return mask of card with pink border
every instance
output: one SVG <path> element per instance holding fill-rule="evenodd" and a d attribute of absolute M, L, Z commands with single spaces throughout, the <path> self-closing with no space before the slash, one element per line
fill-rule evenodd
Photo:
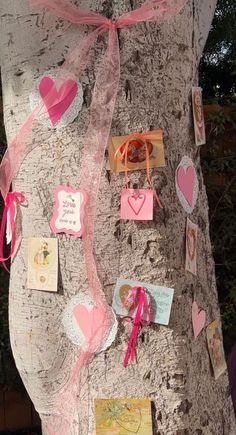
<path fill-rule="evenodd" d="M 81 237 L 84 231 L 84 224 L 85 206 L 88 199 L 87 193 L 83 189 L 76 190 L 72 188 L 67 186 L 59 185 L 56 189 L 54 195 L 55 202 L 54 205 L 53 215 L 50 222 L 50 226 L 54 233 L 65 233 L 77 237 Z"/>

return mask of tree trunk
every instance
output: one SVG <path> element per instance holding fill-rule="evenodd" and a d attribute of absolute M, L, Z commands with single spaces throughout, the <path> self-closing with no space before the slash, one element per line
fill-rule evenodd
<path fill-rule="evenodd" d="M 198 83 L 198 65 L 212 19 L 216 0 L 193 0 L 188 3 L 180 15 L 160 25 L 156 23 L 145 23 L 121 30 L 119 34 L 121 54 L 121 77 L 117 102 L 112 127 L 112 135 L 122 135 L 162 127 L 165 137 L 165 151 L 167 167 L 153 170 L 154 181 L 166 211 L 156 209 L 153 222 L 138 225 L 134 222 L 120 221 L 119 213 L 120 193 L 124 177 L 111 181 L 104 166 L 100 189 L 96 226 L 95 249 L 99 272 L 108 303 L 111 303 L 116 279 L 121 277 L 173 287 L 175 291 L 169 327 L 155 325 L 143 327 L 138 343 L 136 363 L 123 370 L 122 361 L 131 327 L 120 322 L 118 336 L 110 349 L 95 356 L 84 374 L 83 386 L 78 401 L 78 417 L 70 434 L 94 434 L 93 398 L 143 397 L 154 401 L 154 434 L 197 434 L 232 435 L 236 433 L 236 426 L 229 390 L 227 372 L 215 382 L 212 372 L 204 332 L 194 341 L 191 323 L 191 307 L 194 295 L 207 314 L 207 324 L 220 317 L 209 233 L 207 198 L 200 167 L 199 149 L 194 144 L 191 104 L 191 88 Z M 10 328 L 12 348 L 19 372 L 45 427 L 56 395 L 68 379 L 70 368 L 79 350 L 65 336 L 61 322 L 61 314 L 68 299 L 87 288 L 81 259 L 83 254 L 81 240 L 59 234 L 60 269 L 59 292 L 55 294 L 26 289 L 26 249 L 28 237 L 50 237 L 52 233 L 48 224 L 51 217 L 55 185 L 69 182 L 70 186 L 77 187 L 82 145 L 81 137 L 87 117 L 97 60 L 106 43 L 106 36 L 100 38 L 87 71 L 82 80 L 86 102 L 77 120 L 62 130 L 50 130 L 44 127 L 38 128 L 36 140 L 39 146 L 28 154 L 14 182 L 14 189 L 26 195 L 28 206 L 21 209 L 18 225 L 22 232 L 22 239 L 12 265 L 10 291 Z M 8 141 L 14 136 L 29 112 L 29 96 L 33 82 L 48 69 L 59 66 L 69 50 L 78 44 L 87 29 L 73 25 L 39 9 L 29 9 L 28 0 L 2 0 L 0 6 L 1 26 L 1 62 L 3 86 L 5 123 Z M 184 154 L 190 156 L 198 169 L 200 188 L 197 204 L 190 218 L 199 225 L 198 248 L 198 274 L 196 278 L 184 270 L 186 215 L 177 198 L 174 180 L 176 167 Z M 111 17 L 117 17 L 142 3 L 135 0 L 85 0 L 78 3 L 83 7 L 90 8 Z M 132 173 L 132 180 L 143 184 L 143 172 Z M 89 409 L 89 430 L 86 424 Z"/>

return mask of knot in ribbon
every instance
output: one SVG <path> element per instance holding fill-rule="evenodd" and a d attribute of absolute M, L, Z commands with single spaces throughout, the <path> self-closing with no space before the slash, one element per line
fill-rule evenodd
<path fill-rule="evenodd" d="M 150 324 L 151 320 L 151 314 L 149 304 L 147 300 L 145 288 L 143 287 L 133 287 L 130 291 L 128 297 L 134 301 L 137 305 L 136 313 L 134 318 L 132 322 L 133 324 L 132 332 L 131 332 L 128 344 L 123 363 L 125 369 L 130 359 L 133 363 L 135 357 L 135 353 L 138 335 L 141 324 Z M 144 317 L 148 320 L 143 320 Z"/>
<path fill-rule="evenodd" d="M 129 147 L 132 142 L 136 140 L 143 142 L 145 144 L 146 164 L 146 169 L 147 179 L 150 187 L 153 191 L 153 193 L 159 207 L 163 209 L 160 199 L 157 193 L 155 188 L 154 188 L 151 176 L 150 163 L 150 155 L 148 147 L 148 141 L 155 140 L 155 134 L 151 132 L 145 133 L 135 133 L 130 135 L 126 137 L 125 141 L 119 146 L 115 153 L 115 158 L 120 158 L 122 162 L 124 159 L 125 169 L 125 184 L 127 189 L 129 181 L 128 172 L 128 155 Z"/>
<path fill-rule="evenodd" d="M 15 248 L 16 238 L 16 227 L 15 223 L 16 209 L 16 204 L 22 204 L 25 200 L 24 195 L 19 192 L 9 192 L 6 197 L 5 201 L 5 205 L 2 217 L 0 232 L 0 261 L 3 265 L 5 269 L 9 272 L 9 270 L 6 265 L 5 262 L 9 260 L 13 256 Z M 4 258 L 3 253 L 4 242 L 5 234 L 7 223 L 8 223 L 11 236 L 11 247 L 10 252 L 8 256 Z"/>

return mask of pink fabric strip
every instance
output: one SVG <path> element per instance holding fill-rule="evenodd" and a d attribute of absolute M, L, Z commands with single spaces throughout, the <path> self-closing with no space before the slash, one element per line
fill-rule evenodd
<path fill-rule="evenodd" d="M 25 197 L 19 192 L 14 192 L 12 193 L 8 193 L 5 201 L 5 205 L 1 222 L 0 235 L 0 261 L 3 265 L 5 269 L 9 272 L 9 270 L 6 265 L 6 263 L 9 259 L 13 257 L 15 248 L 16 240 L 16 232 L 15 217 L 16 203 L 22 203 L 25 201 Z M 10 252 L 8 256 L 4 258 L 3 251 L 5 235 L 8 212 L 9 214 L 9 220 L 12 237 L 11 246 Z"/>
<path fill-rule="evenodd" d="M 136 10 L 127 13 L 120 17 L 115 23 L 98 13 L 87 11 L 73 5 L 68 0 L 31 0 L 30 4 L 45 6 L 57 16 L 65 19 L 77 25 L 89 25 L 97 27 L 94 31 L 83 39 L 79 46 L 74 49 L 58 72 L 54 85 L 46 97 L 45 106 L 43 102 L 32 112 L 16 137 L 10 144 L 0 166 L 0 189 L 5 200 L 12 181 L 16 175 L 22 162 L 28 153 L 38 143 L 31 140 L 31 134 L 34 130 L 34 122 L 43 116 L 47 117 L 47 111 L 45 107 L 53 107 L 55 87 L 57 89 L 65 80 L 73 77 L 80 78 L 87 65 L 91 48 L 100 34 L 109 30 L 108 47 L 100 65 L 96 79 L 90 111 L 89 127 L 85 139 L 84 150 L 81 163 L 80 188 L 84 188 L 89 194 L 89 206 L 87 210 L 86 229 L 83 241 L 88 283 L 91 292 L 96 306 L 104 311 L 104 316 L 109 316 L 108 309 L 98 276 L 93 251 L 94 230 L 96 215 L 96 205 L 105 150 L 110 130 L 120 77 L 120 56 L 117 29 L 145 21 L 155 21 L 160 22 L 178 13 L 188 0 L 146 0 L 141 7 Z M 100 344 L 91 339 L 86 352 L 81 353 L 78 362 L 71 372 L 70 380 L 56 400 L 52 418 L 49 422 L 47 433 L 59 435 L 69 434 L 76 408 L 76 401 L 77 393 L 74 393 L 74 382 L 78 378 L 82 368 L 90 359 Z M 106 338 L 109 331 L 109 323 L 104 322 L 103 338 Z M 65 401 L 69 402 L 68 410 L 65 406 Z"/>
<path fill-rule="evenodd" d="M 138 304 L 134 320 L 133 321 L 133 326 L 131 334 L 129 340 L 123 363 L 125 369 L 130 359 L 133 362 L 135 358 L 135 353 L 137 341 L 138 336 L 140 327 L 142 323 L 142 316 L 148 319 L 146 323 L 150 324 L 151 320 L 151 315 L 149 305 L 147 301 L 146 295 L 144 287 L 135 287 L 131 289 L 131 296 L 135 301 L 138 297 Z"/>

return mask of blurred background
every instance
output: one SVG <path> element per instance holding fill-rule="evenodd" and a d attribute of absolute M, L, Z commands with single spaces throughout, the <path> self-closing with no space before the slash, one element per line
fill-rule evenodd
<path fill-rule="evenodd" d="M 236 212 L 236 67 L 236 0 L 219 0 L 214 19 L 200 67 L 200 85 L 203 89 L 205 118 L 207 135 L 207 144 L 201 147 L 201 159 L 209 203 L 209 215 L 212 246 L 215 263 L 217 285 L 222 319 L 225 350 L 227 359 L 231 355 L 235 374 L 236 356 Z M 23 435 L 32 435 L 41 434 L 39 418 L 26 392 L 16 369 L 10 346 L 8 324 L 8 292 L 9 276 L 0 265 L 0 434 Z M 0 87 L 0 160 L 6 149 L 6 143 L 3 120 L 2 95 Z M 234 396 L 234 378 L 231 366 L 229 372 Z M 0 215 L 4 205 L 0 202 Z"/>

